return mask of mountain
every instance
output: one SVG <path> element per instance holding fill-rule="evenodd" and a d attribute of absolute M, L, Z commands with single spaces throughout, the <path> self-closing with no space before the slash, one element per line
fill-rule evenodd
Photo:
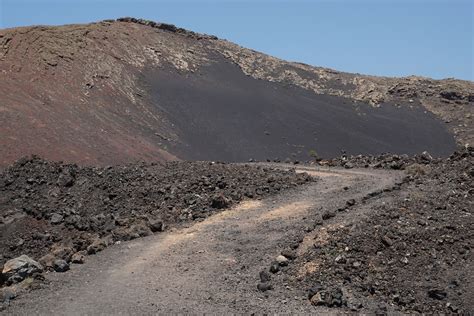
<path fill-rule="evenodd" d="M 199 34 L 167 24 L 131 18 L 122 18 L 83 25 L 37 26 L 0 30 L 0 165 L 4 166 L 24 155 L 37 154 L 45 158 L 89 165 L 106 165 L 136 161 L 203 160 L 246 161 L 250 159 L 307 159 L 316 154 L 322 157 L 336 156 L 345 151 L 350 154 L 378 154 L 384 152 L 411 154 L 427 151 L 436 156 L 447 156 L 459 145 L 474 144 L 474 86 L 472 82 L 452 79 L 436 80 L 419 77 L 393 78 L 351 74 L 278 59 L 208 35 Z"/>

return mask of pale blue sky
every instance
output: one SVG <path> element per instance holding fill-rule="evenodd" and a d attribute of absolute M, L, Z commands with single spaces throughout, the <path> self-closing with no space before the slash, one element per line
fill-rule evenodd
<path fill-rule="evenodd" d="M 284 59 L 333 68 L 341 71 L 390 76 L 422 75 L 437 78 L 455 77 L 461 79 L 474 80 L 473 49 L 474 28 L 473 21 L 473 0 L 312 0 L 219 0 L 195 1 L 187 0 L 164 1 L 84 0 L 0 0 L 0 28 L 41 24 L 53 25 L 90 22 L 104 19 L 130 16 L 170 23 L 199 32 L 217 35 L 246 47 L 267 53 Z"/>

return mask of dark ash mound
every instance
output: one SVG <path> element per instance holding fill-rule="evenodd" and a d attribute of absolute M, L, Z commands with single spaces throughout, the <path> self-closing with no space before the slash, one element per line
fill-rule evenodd
<path fill-rule="evenodd" d="M 427 150 L 434 156 L 446 157 L 454 151 L 456 146 L 453 136 L 449 134 L 442 122 L 417 103 L 398 107 L 390 103 L 383 104 L 379 109 L 364 103 L 341 97 L 316 94 L 293 85 L 259 80 L 247 76 L 237 67 L 221 57 L 213 56 L 214 63 L 200 68 L 196 73 L 178 73 L 170 67 L 161 69 L 150 67 L 142 73 L 140 84 L 151 98 L 148 102 L 156 107 L 155 111 L 162 112 L 169 122 L 173 122 L 180 142 L 164 141 L 172 153 L 190 160 L 220 160 L 238 162 L 247 161 L 251 158 L 260 161 L 277 157 L 281 160 L 289 158 L 301 161 L 310 159 L 313 152 L 323 157 L 335 157 L 345 150 L 350 154 L 376 155 L 385 152 L 413 155 Z"/>
<path fill-rule="evenodd" d="M 396 191 L 385 193 L 377 198 L 387 198 L 390 203 L 377 205 L 371 215 L 345 227 L 329 230 L 329 235 L 324 238 L 327 243 L 318 243 L 301 258 L 300 265 L 317 262 L 319 266 L 316 272 L 306 277 L 302 282 L 310 291 L 310 296 L 319 295 L 312 300 L 313 304 L 381 312 L 393 311 L 435 313 L 466 313 L 473 312 L 474 282 L 472 274 L 474 270 L 473 258 L 474 222 L 473 218 L 474 168 L 474 149 L 470 148 L 454 154 L 448 159 L 424 164 L 414 164 L 405 168 L 408 175 L 407 181 Z"/>
<path fill-rule="evenodd" d="M 97 168 L 48 162 L 35 157 L 19 160 L 0 174 L 0 267 L 10 259 L 25 253 L 37 260 L 52 249 L 63 249 L 56 252 L 61 259 L 70 260 L 73 253 L 87 250 L 90 254 L 112 242 L 140 237 L 163 230 L 166 226 L 207 217 L 246 198 L 258 198 L 292 188 L 313 180 L 307 175 L 255 166 L 202 162 L 171 162 L 164 165 L 150 164 Z"/>

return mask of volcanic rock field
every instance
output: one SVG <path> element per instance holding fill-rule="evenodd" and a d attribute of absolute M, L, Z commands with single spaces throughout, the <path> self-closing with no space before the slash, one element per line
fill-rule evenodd
<path fill-rule="evenodd" d="M 35 26 L 0 30 L 0 312 L 10 314 L 157 314 L 161 313 L 306 314 L 310 313 L 417 314 L 474 314 L 473 243 L 474 143 L 474 84 L 470 81 L 416 77 L 392 78 L 353 74 L 278 59 L 210 35 L 200 34 L 168 24 L 129 17 L 81 25 Z"/>

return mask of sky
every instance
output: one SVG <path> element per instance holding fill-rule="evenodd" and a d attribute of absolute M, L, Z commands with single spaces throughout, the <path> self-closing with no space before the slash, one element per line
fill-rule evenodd
<path fill-rule="evenodd" d="M 473 18 L 474 0 L 239 0 L 173 0 L 162 1 L 140 0 L 133 1 L 117 0 L 0 0 L 0 28 L 34 25 L 55 25 L 92 22 L 100 20 L 129 16 L 174 24 L 197 32 L 215 35 L 243 46 L 287 60 L 349 72 L 385 76 L 398 76 L 419 75 L 439 79 L 451 77 L 474 81 L 474 23 Z"/>

